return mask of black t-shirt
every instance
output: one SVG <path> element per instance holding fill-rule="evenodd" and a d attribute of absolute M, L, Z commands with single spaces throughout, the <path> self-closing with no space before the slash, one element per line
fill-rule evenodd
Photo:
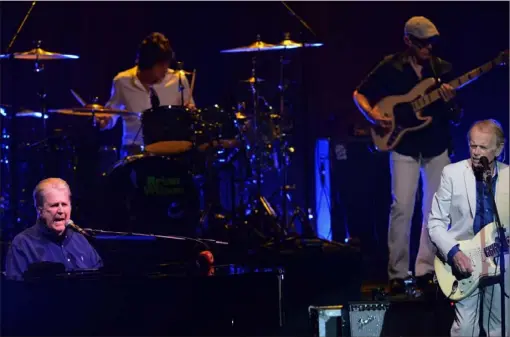
<path fill-rule="evenodd" d="M 447 83 L 451 78 L 451 64 L 437 57 L 433 57 L 430 62 L 423 67 L 421 81 L 418 77 L 412 66 L 407 60 L 407 52 L 387 56 L 373 69 L 357 88 L 358 92 L 366 96 L 372 106 L 376 105 L 382 98 L 395 95 L 404 95 L 424 79 L 432 77 L 441 79 L 442 83 Z M 422 115 L 434 117 L 432 121 L 427 127 L 420 130 L 406 133 L 394 150 L 402 155 L 415 156 L 421 156 L 426 158 L 436 156 L 448 149 L 451 143 L 450 123 L 453 117 L 451 106 L 440 99 L 422 110 Z"/>

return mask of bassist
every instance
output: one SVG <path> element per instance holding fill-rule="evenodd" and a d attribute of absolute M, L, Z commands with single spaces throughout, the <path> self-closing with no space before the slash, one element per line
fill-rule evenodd
<path fill-rule="evenodd" d="M 426 224 L 433 196 L 439 185 L 442 169 L 450 162 L 448 150 L 451 144 L 450 124 L 460 122 L 461 112 L 454 100 L 455 90 L 447 84 L 443 84 L 439 87 L 442 100 L 436 101 L 421 113 L 427 116 L 433 116 L 432 123 L 421 130 L 406 133 L 390 154 L 391 181 L 393 201 L 391 206 L 388 238 L 389 256 L 388 273 L 390 284 L 390 294 L 395 295 L 404 294 L 409 268 L 409 241 L 412 217 L 415 206 L 416 192 L 419 185 L 420 171 L 423 182 L 423 191 L 422 206 L 423 220 L 422 224 Z M 432 55 L 433 47 L 438 40 L 439 33 L 435 25 L 425 17 L 413 17 L 405 23 L 404 40 L 407 47 L 405 51 L 385 57 L 368 75 L 355 90 L 353 97 L 356 105 L 370 123 L 385 128 L 391 128 L 391 120 L 383 116 L 374 105 L 382 98 L 393 95 L 404 95 L 425 78 L 432 77 L 446 82 L 446 78 L 451 72 L 452 64 Z M 415 274 L 418 287 L 431 289 L 434 269 L 433 265 L 435 249 L 430 240 L 426 227 L 422 225 L 422 229 L 418 254 L 415 267 Z"/>

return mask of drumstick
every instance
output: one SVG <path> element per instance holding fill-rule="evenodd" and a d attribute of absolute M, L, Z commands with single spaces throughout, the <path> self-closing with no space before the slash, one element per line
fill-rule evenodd
<path fill-rule="evenodd" d="M 191 100 L 193 96 L 193 92 L 195 83 L 196 73 L 196 69 L 193 70 L 191 85 L 190 90 L 190 94 L 188 100 L 188 104 L 191 103 Z"/>

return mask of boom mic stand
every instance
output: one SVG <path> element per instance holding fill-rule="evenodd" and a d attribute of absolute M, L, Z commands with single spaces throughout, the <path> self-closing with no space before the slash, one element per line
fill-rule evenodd
<path fill-rule="evenodd" d="M 496 224 L 497 230 L 497 240 L 499 240 L 499 253 L 500 279 L 499 283 L 501 288 L 501 328 L 502 326 L 501 335 L 506 337 L 506 319 L 505 296 L 505 263 L 504 254 L 509 252 L 509 248 L 508 243 L 505 236 L 505 230 L 501 223 L 495 199 L 492 183 L 492 175 L 490 169 L 484 173 L 484 180 L 488 187 L 490 198 L 494 212 L 494 216 Z"/>

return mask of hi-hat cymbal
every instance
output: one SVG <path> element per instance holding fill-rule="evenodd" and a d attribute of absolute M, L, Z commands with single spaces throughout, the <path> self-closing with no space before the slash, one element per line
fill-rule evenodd
<path fill-rule="evenodd" d="M 0 59 L 13 57 L 12 58 L 16 59 L 25 60 L 48 60 L 71 59 L 79 59 L 79 56 L 75 55 L 67 54 L 63 54 L 46 51 L 41 48 L 35 48 L 25 52 L 21 52 L 10 54 L 4 54 L 0 55 Z"/>
<path fill-rule="evenodd" d="M 69 109 L 58 109 L 48 110 L 48 112 L 53 113 L 69 115 L 80 116 L 90 116 L 94 115 L 98 117 L 115 115 L 134 116 L 139 116 L 141 113 L 126 111 L 128 110 L 113 109 L 105 107 L 99 104 L 88 104 L 87 106 Z"/>

